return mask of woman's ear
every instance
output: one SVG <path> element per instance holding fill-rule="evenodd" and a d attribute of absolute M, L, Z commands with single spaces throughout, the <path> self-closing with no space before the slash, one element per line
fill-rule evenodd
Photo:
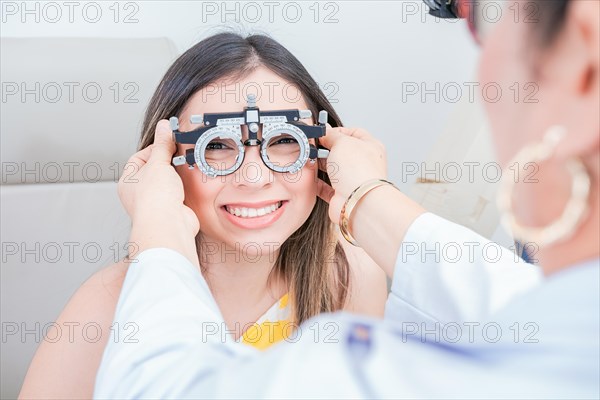
<path fill-rule="evenodd" d="M 557 95 L 563 96 L 567 98 L 565 110 L 556 122 L 564 125 L 568 132 L 567 137 L 561 143 L 557 151 L 557 156 L 562 159 L 573 157 L 579 157 L 585 159 L 596 157 L 600 151 L 600 81 L 600 21 L 598 17 L 600 13 L 600 1 L 572 1 L 568 9 L 568 14 L 562 30 L 558 33 L 556 46 L 551 45 L 552 49 L 547 60 L 549 64 L 545 70 L 545 79 L 553 79 L 560 80 Z"/>

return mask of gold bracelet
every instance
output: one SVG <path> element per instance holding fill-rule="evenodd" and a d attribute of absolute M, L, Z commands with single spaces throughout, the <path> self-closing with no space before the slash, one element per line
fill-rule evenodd
<path fill-rule="evenodd" d="M 358 203 L 367 193 L 376 188 L 385 185 L 389 185 L 396 187 L 393 183 L 382 179 L 373 179 L 364 183 L 355 189 L 349 196 L 341 210 L 339 224 L 340 230 L 344 238 L 350 243 L 355 246 L 359 246 L 350 232 L 349 227 L 351 213 Z"/>

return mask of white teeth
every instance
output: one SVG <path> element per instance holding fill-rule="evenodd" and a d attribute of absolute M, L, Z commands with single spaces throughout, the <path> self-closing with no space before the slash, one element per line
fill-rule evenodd
<path fill-rule="evenodd" d="M 226 210 L 231 214 L 239 217 L 246 218 L 251 218 L 263 216 L 271 213 L 277 210 L 280 206 L 281 202 L 274 204 L 261 208 L 255 209 L 257 208 L 247 208 L 243 207 L 239 208 L 233 208 L 226 205 Z"/>

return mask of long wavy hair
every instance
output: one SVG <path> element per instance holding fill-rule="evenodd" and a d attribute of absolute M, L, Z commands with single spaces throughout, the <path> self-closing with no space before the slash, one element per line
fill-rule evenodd
<path fill-rule="evenodd" d="M 297 87 L 314 116 L 321 110 L 326 110 L 329 116 L 328 123 L 333 127 L 342 126 L 340 118 L 317 84 L 297 58 L 278 42 L 268 36 L 256 35 L 245 37 L 235 33 L 220 33 L 199 42 L 179 57 L 167 71 L 151 99 L 144 118 L 139 150 L 153 143 L 155 127 L 159 120 L 179 116 L 187 102 L 194 93 L 221 79 L 241 79 L 262 65 Z M 271 275 L 275 274 L 283 278 L 287 286 L 291 301 L 293 322 L 299 324 L 309 318 L 322 312 L 331 312 L 343 308 L 349 291 L 349 265 L 345 254 L 338 240 L 334 226 L 328 219 L 328 204 L 318 197 L 316 203 L 308 219 L 280 247 Z M 325 172 L 319 171 L 319 178 L 329 183 L 329 177 Z"/>

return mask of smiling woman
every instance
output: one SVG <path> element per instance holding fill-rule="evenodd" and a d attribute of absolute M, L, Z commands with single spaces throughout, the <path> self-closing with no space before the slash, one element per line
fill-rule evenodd
<path fill-rule="evenodd" d="M 265 164 L 258 146 L 246 145 L 242 163 L 235 172 L 221 176 L 207 176 L 199 168 L 175 167 L 184 185 L 185 203 L 197 216 L 201 228 L 196 239 L 199 265 L 226 323 L 218 334 L 230 333 L 235 340 L 262 349 L 293 335 L 295 326 L 320 313 L 342 310 L 381 317 L 388 292 L 384 272 L 362 251 L 341 240 L 337 227 L 329 221 L 327 203 L 317 197 L 318 180 L 329 182 L 327 173 L 318 169 L 318 163 L 308 162 L 296 172 L 276 172 Z M 195 129 L 190 122 L 192 115 L 214 113 L 240 113 L 245 109 L 248 94 L 256 94 L 256 106 L 262 111 L 285 110 L 310 110 L 313 117 L 326 110 L 330 126 L 341 126 L 340 118 L 314 80 L 298 60 L 277 41 L 262 35 L 244 37 L 230 33 L 222 33 L 203 40 L 178 58 L 164 76 L 149 104 L 143 124 L 140 150 L 153 143 L 155 131 L 161 120 L 176 116 L 180 122 L 179 128 L 183 133 Z M 71 342 L 65 337 L 53 343 L 44 341 L 34 357 L 21 392 L 20 398 L 87 398 L 92 396 L 95 376 L 105 345 L 110 338 L 106 335 L 93 343 L 83 340 Z M 96 273 L 75 293 L 56 323 L 98 323 L 104 332 L 110 332 L 113 315 L 127 268 L 126 260 Z M 290 136 L 268 144 L 266 151 L 273 155 L 285 155 L 293 141 Z M 316 121 L 303 112 L 297 124 L 315 125 Z M 185 154 L 194 144 L 178 144 L 176 155 Z M 207 152 L 223 151 L 226 144 L 216 141 Z M 310 138 L 308 144 L 318 148 L 318 139 Z M 248 136 L 248 128 L 242 128 L 244 139 Z M 257 131 L 259 140 L 263 137 L 262 128 Z"/>
<path fill-rule="evenodd" d="M 196 212 L 201 227 L 197 242 L 206 252 L 200 254 L 202 269 L 229 326 L 239 336 L 241 328 L 256 321 L 267 308 L 289 291 L 296 315 L 292 318 L 298 323 L 322 311 L 331 311 L 341 308 L 345 301 L 348 282 L 347 261 L 337 242 L 332 225 L 327 221 L 327 205 L 317 198 L 317 164 L 308 164 L 295 175 L 275 173 L 268 169 L 259 156 L 259 149 L 255 146 L 247 146 L 243 163 L 237 171 L 229 175 L 210 179 L 197 170 L 180 167 L 178 171 L 184 184 L 187 205 Z M 173 114 L 180 116 L 182 130 L 191 130 L 189 123 L 191 115 L 202 113 L 239 112 L 245 107 L 245 95 L 235 96 L 223 104 L 221 91 L 232 85 L 220 85 L 214 96 L 207 96 L 205 89 L 201 89 L 191 96 L 181 111 L 175 110 Z M 259 86 L 265 89 L 270 82 L 286 82 L 268 68 L 257 65 L 256 69 L 241 79 L 228 76 L 221 79 L 236 80 L 237 87 Z M 296 108 L 305 109 L 310 107 L 303 101 L 294 103 L 287 100 L 282 92 L 275 90 L 272 98 L 262 97 L 257 99 L 257 106 L 262 110 L 276 110 Z M 181 145 L 178 155 L 194 145 Z M 336 263 L 328 263 L 332 258 L 331 253 Z M 259 56 L 250 52 L 251 57 Z M 217 252 L 207 250 L 217 248 Z"/>
<path fill-rule="evenodd" d="M 265 166 L 256 146 L 248 146 L 242 166 L 233 174 L 211 179 L 196 169 L 178 168 L 186 193 L 185 204 L 195 211 L 201 226 L 197 241 L 200 249 L 201 267 L 228 324 L 239 335 L 285 294 L 289 293 L 294 312 L 290 317 L 296 324 L 321 312 L 333 311 L 344 307 L 350 282 L 346 256 L 340 245 L 333 225 L 328 221 L 327 204 L 317 197 L 317 179 L 329 180 L 326 173 L 319 171 L 316 164 L 308 164 L 295 175 L 274 173 Z M 245 38 L 225 32 L 198 43 L 178 59 L 167 73 L 150 103 L 144 124 L 141 148 L 154 141 L 154 128 L 159 120 L 175 115 L 181 122 L 180 129 L 187 132 L 193 129 L 190 120 L 192 115 L 214 113 L 240 113 L 246 105 L 246 94 L 256 94 L 256 106 L 262 110 L 309 109 L 316 116 L 320 110 L 328 111 L 330 125 L 341 126 L 340 119 L 316 83 L 297 59 L 274 39 L 258 35 Z M 276 206 L 273 213 L 258 218 L 258 211 L 266 206 Z M 176 154 L 182 154 L 194 145 L 180 145 Z M 311 118 L 303 118 L 302 122 L 313 125 Z"/>

